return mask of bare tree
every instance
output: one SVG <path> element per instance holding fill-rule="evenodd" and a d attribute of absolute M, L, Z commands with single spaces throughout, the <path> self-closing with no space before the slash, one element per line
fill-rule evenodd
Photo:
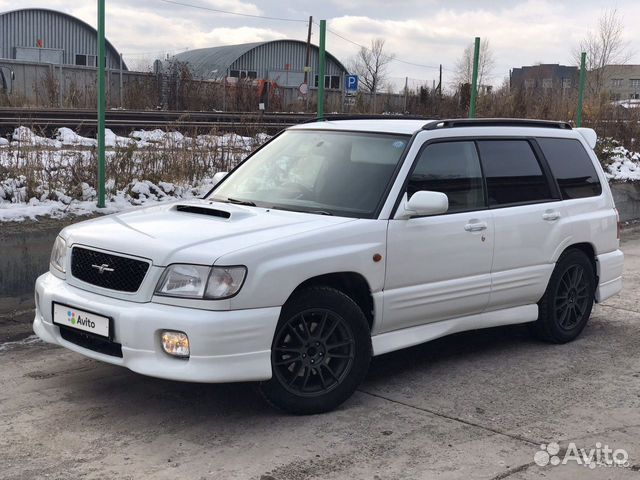
<path fill-rule="evenodd" d="M 632 55 L 629 49 L 629 44 L 624 39 L 624 28 L 623 23 L 616 9 L 611 9 L 604 12 L 598 20 L 598 26 L 596 31 L 589 31 L 586 36 L 572 52 L 575 60 L 579 66 L 581 53 L 586 51 L 586 68 L 589 72 L 587 79 L 587 93 L 596 97 L 602 92 L 605 82 L 605 67 L 610 65 L 627 63 Z"/>
<path fill-rule="evenodd" d="M 360 88 L 369 93 L 376 93 L 383 87 L 387 77 L 387 68 L 389 63 L 395 58 L 395 54 L 389 54 L 384 52 L 385 39 L 378 38 L 371 41 L 371 48 L 362 47 L 358 53 L 352 61 L 350 70 L 359 77 Z"/>
<path fill-rule="evenodd" d="M 456 62 L 454 78 L 454 85 L 456 89 L 465 84 L 472 84 L 474 49 L 474 44 L 470 44 L 465 49 L 462 56 Z M 481 39 L 480 46 L 478 68 L 478 86 L 484 85 L 491 78 L 495 63 L 493 52 L 490 46 L 489 39 Z"/>

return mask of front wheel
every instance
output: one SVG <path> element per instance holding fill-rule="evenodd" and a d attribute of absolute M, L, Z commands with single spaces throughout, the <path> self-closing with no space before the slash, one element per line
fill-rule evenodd
<path fill-rule="evenodd" d="M 321 413 L 335 408 L 349 398 L 366 375 L 371 357 L 371 339 L 369 326 L 362 311 L 352 299 L 338 290 L 326 287 L 313 287 L 295 294 L 284 306 L 275 333 L 271 352 L 272 380 L 261 383 L 260 388 L 267 400 L 277 407 L 289 412 L 299 414 Z"/>
<path fill-rule="evenodd" d="M 572 249 L 562 255 L 558 261 L 550 279 L 546 292 L 538 304 L 539 308 L 539 318 L 532 326 L 536 334 L 544 340 L 554 343 L 565 343 L 575 339 L 585 327 L 590 315 L 593 305 L 595 289 L 595 273 L 591 260 L 580 250 Z"/>

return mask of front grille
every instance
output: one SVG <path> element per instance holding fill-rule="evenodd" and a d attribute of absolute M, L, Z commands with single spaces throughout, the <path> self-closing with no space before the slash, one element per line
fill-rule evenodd
<path fill-rule="evenodd" d="M 93 351 L 111 356 L 122 358 L 123 357 L 121 345 L 111 341 L 80 332 L 61 326 L 60 327 L 60 334 L 63 339 L 71 343 Z"/>
<path fill-rule="evenodd" d="M 126 292 L 137 292 L 149 268 L 149 263 L 142 261 L 78 247 L 74 247 L 72 251 L 71 266 L 71 272 L 74 277 L 91 284 L 108 289 Z"/>

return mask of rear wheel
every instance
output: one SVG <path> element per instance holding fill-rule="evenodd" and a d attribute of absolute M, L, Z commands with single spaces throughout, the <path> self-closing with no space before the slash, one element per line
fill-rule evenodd
<path fill-rule="evenodd" d="M 539 304 L 539 318 L 533 325 L 535 333 L 544 340 L 554 343 L 564 343 L 575 339 L 585 327 L 590 315 L 593 305 L 595 289 L 595 274 L 592 262 L 582 251 L 573 249 L 566 252 L 559 259 L 554 270 L 545 293 Z"/>
<path fill-rule="evenodd" d="M 369 327 L 362 311 L 354 301 L 340 291 L 324 287 L 316 287 L 304 290 L 294 295 L 283 308 L 273 341 L 271 358 L 272 370 L 272 379 L 261 384 L 261 391 L 270 403 L 286 411 L 299 414 L 319 413 L 333 409 L 350 397 L 366 374 L 371 356 L 371 340 Z"/>

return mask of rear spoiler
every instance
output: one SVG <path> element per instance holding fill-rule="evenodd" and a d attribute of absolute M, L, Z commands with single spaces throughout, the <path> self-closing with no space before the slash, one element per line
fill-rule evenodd
<path fill-rule="evenodd" d="M 594 149 L 596 145 L 597 139 L 597 135 L 595 131 L 593 129 L 589 128 L 575 128 L 574 130 L 578 131 L 583 137 L 592 150 L 593 149 Z"/>

